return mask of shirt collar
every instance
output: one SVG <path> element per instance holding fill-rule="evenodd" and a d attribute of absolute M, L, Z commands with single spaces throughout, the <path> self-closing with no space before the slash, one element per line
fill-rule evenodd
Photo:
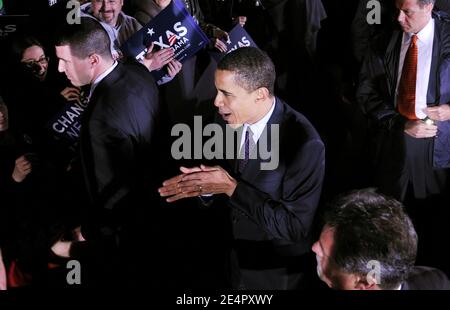
<path fill-rule="evenodd" d="M 97 77 L 94 81 L 91 86 L 89 98 L 91 98 L 92 95 L 95 89 L 102 80 L 113 71 L 118 64 L 118 62 L 116 61 L 114 61 L 113 65 Z"/>
<path fill-rule="evenodd" d="M 252 131 L 255 142 L 258 140 L 264 129 L 267 123 L 272 115 L 275 108 L 276 102 L 275 96 L 271 107 L 270 110 L 266 113 L 264 117 L 262 118 L 257 122 L 253 124 L 244 124 L 244 132 L 246 131 L 249 126 L 251 130 Z"/>
<path fill-rule="evenodd" d="M 432 41 L 434 34 L 434 30 L 435 22 L 433 18 L 431 18 L 429 22 L 427 24 L 421 31 L 417 33 L 418 40 L 423 43 L 426 44 L 430 44 Z M 410 40 L 414 33 L 405 33 L 404 38 L 404 43 L 409 43 Z"/>

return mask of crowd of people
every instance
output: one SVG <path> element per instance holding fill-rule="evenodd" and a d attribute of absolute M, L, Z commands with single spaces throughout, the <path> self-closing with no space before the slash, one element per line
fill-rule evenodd
<path fill-rule="evenodd" d="M 25 13 L 25 27 L 1 35 L 0 128 L 0 242 L 0 289 L 55 287 L 122 287 L 295 290 L 312 288 L 405 290 L 450 289 L 450 257 L 442 249 L 450 233 L 448 228 L 450 192 L 450 0 L 233 0 L 101 0 L 79 1 L 78 22 L 68 23 L 66 1 L 4 1 L 0 3 L 0 18 Z M 140 62 L 123 52 L 122 45 L 175 1 L 183 6 L 210 41 L 192 57 L 179 62 L 172 47 L 158 48 L 151 42 Z M 235 27 L 243 27 L 258 46 L 226 50 L 230 32 Z M 80 262 L 80 282 L 75 285 L 68 280 L 68 261 Z M 166 75 L 157 82 L 151 72 L 163 69 Z M 368 16 L 378 16 L 380 22 L 370 23 Z"/>

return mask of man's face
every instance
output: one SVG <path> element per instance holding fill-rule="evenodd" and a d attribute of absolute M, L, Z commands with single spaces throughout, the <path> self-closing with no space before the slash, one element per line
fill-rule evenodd
<path fill-rule="evenodd" d="M 334 228 L 325 225 L 321 233 L 319 240 L 313 244 L 312 249 L 316 255 L 317 263 L 317 270 L 319 278 L 327 284 L 331 288 L 343 290 L 350 290 L 357 289 L 358 281 L 358 277 L 344 272 L 338 267 L 331 256 L 334 244 Z"/>
<path fill-rule="evenodd" d="M 34 76 L 35 76 L 41 81 L 45 80 L 48 68 L 48 59 L 45 54 L 43 49 L 40 46 L 34 45 L 25 49 L 22 55 L 21 63 L 25 65 L 29 69 L 30 69 Z"/>
<path fill-rule="evenodd" d="M 6 105 L 0 101 L 0 132 L 5 131 L 9 128 L 8 115 L 8 110 Z"/>
<path fill-rule="evenodd" d="M 58 65 L 58 72 L 64 72 L 68 78 L 74 86 L 83 86 L 89 84 L 93 81 L 94 74 L 94 70 L 93 66 L 89 57 L 85 59 L 80 59 L 77 57 L 72 55 L 70 47 L 67 44 L 62 46 L 56 46 L 56 54 L 59 60 Z"/>
<path fill-rule="evenodd" d="M 257 96 L 255 91 L 250 92 L 236 84 L 235 79 L 235 72 L 224 70 L 217 70 L 215 74 L 215 84 L 218 92 L 215 99 L 214 104 L 218 109 L 219 113 L 226 122 L 234 127 L 237 127 L 245 123 L 251 124 L 257 121 L 257 109 L 258 107 L 256 103 Z"/>
<path fill-rule="evenodd" d="M 398 14 L 399 14 L 397 19 L 403 31 L 407 33 L 417 33 L 421 31 L 427 24 L 431 18 L 431 13 L 433 8 L 433 4 L 425 5 L 421 7 L 418 0 L 396 0 L 396 6 L 399 11 Z"/>
<path fill-rule="evenodd" d="M 154 1 L 159 7 L 163 9 L 169 5 L 171 1 L 172 0 L 154 0 Z"/>
<path fill-rule="evenodd" d="M 117 23 L 118 16 L 122 9 L 123 4 L 123 0 L 91 0 L 93 15 L 98 19 L 114 27 Z"/>

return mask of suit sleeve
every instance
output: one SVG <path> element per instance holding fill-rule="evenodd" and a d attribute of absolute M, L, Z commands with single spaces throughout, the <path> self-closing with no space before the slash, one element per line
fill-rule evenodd
<path fill-rule="evenodd" d="M 388 95 L 388 85 L 382 57 L 375 52 L 372 48 L 370 48 L 367 56 L 365 57 L 360 74 L 359 81 L 359 86 L 357 90 L 356 97 L 359 105 L 362 110 L 369 118 L 380 126 L 388 130 L 395 129 L 403 129 L 406 119 L 396 111 L 393 100 Z"/>
<path fill-rule="evenodd" d="M 95 120 L 92 124 L 92 132 L 96 133 L 91 136 L 92 149 L 93 149 L 94 166 L 96 181 L 96 199 L 98 204 L 108 209 L 113 209 L 116 205 L 126 203 L 126 199 L 133 187 L 134 176 L 136 169 L 134 160 L 135 156 L 135 150 L 131 137 L 115 126 L 103 121 Z"/>
<path fill-rule="evenodd" d="M 274 238 L 289 240 L 295 242 L 299 242 L 305 240 L 309 234 L 316 209 L 319 202 L 324 174 L 325 162 L 325 152 L 323 143 L 319 140 L 311 140 L 304 145 L 298 152 L 287 168 L 283 181 L 282 187 L 283 191 L 282 198 L 277 201 L 272 199 L 268 194 L 261 191 L 250 184 L 240 180 L 230 200 L 231 207 L 236 208 L 243 212 Z"/>

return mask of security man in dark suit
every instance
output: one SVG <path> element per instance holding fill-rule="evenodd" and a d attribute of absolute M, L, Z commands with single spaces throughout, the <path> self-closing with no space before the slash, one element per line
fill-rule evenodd
<path fill-rule="evenodd" d="M 157 207 L 151 203 L 151 188 L 156 185 L 155 180 L 157 173 L 153 168 L 158 148 L 156 144 L 157 126 L 160 110 L 156 85 L 148 70 L 141 64 L 121 64 L 113 60 L 110 50 L 108 35 L 98 22 L 90 18 L 81 17 L 81 24 L 67 26 L 60 36 L 56 44 L 56 52 L 59 59 L 59 71 L 64 72 L 75 87 L 90 84 L 89 104 L 83 116 L 80 140 L 80 151 L 81 165 L 91 206 L 77 239 L 88 242 L 78 242 L 60 241 L 53 246 L 53 251 L 58 255 L 66 257 L 87 254 L 95 261 L 93 269 L 99 275 L 97 283 L 109 285 L 117 283 L 118 278 L 133 284 L 137 271 L 133 269 L 137 264 L 135 253 L 144 240 L 148 242 L 152 236 L 148 206 L 153 205 L 152 212 L 156 212 Z"/>

